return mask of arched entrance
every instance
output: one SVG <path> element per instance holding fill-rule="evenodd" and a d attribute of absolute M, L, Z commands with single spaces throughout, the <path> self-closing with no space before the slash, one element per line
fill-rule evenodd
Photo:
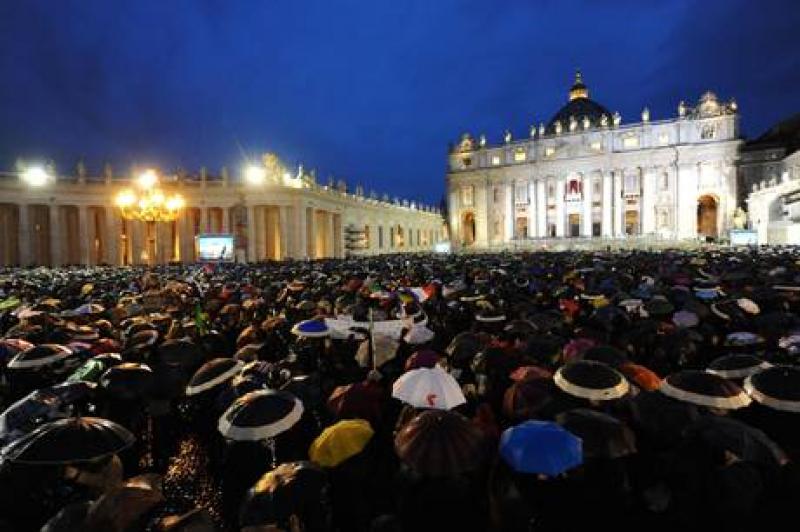
<path fill-rule="evenodd" d="M 698 198 L 697 215 L 697 228 L 698 236 L 714 238 L 718 236 L 717 220 L 718 212 L 718 202 L 712 195 L 705 195 Z"/>
<path fill-rule="evenodd" d="M 468 212 L 463 215 L 462 222 L 462 239 L 463 245 L 472 245 L 475 240 L 475 220 L 474 213 Z"/>

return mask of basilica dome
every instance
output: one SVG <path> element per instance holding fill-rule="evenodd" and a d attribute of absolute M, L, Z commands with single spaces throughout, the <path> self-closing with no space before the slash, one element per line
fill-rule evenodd
<path fill-rule="evenodd" d="M 569 125 L 573 117 L 577 122 L 580 130 L 584 117 L 588 118 L 593 128 L 599 125 L 604 114 L 610 125 L 612 118 L 612 114 L 602 105 L 589 98 L 589 90 L 583 82 L 580 70 L 576 74 L 575 81 L 569 92 L 569 101 L 551 119 L 548 123 L 546 130 L 547 134 L 556 134 L 556 122 L 560 122 L 562 128 L 562 132 L 569 132 Z"/>

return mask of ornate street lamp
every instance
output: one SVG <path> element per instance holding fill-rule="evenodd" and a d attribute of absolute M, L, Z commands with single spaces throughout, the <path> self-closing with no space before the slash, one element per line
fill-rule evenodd
<path fill-rule="evenodd" d="M 139 220 L 147 222 L 170 222 L 176 220 L 185 203 L 183 197 L 176 193 L 168 195 L 159 187 L 157 174 L 152 170 L 147 170 L 137 178 L 138 192 L 134 189 L 126 189 L 118 193 L 115 199 L 115 203 L 120 210 L 122 217 L 129 220 Z"/>

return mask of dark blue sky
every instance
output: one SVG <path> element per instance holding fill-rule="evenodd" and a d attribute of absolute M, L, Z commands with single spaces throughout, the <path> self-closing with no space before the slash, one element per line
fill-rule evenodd
<path fill-rule="evenodd" d="M 800 111 L 800 1 L 512 1 L 462 0 L 282 1 L 188 0 L 124 1 L 3 0 L 0 9 L 0 169 L 11 169 L 16 158 L 53 158 L 62 171 L 70 170 L 81 155 L 94 173 L 109 159 L 120 172 L 135 163 L 194 170 L 205 164 L 214 172 L 224 165 L 238 171 L 246 154 L 274 151 L 287 161 L 317 168 L 320 181 L 330 174 L 378 191 L 426 201 L 438 201 L 443 191 L 447 142 L 456 140 L 462 131 L 485 132 L 496 142 L 507 127 L 524 136 L 530 123 L 548 120 L 564 102 L 576 66 L 582 69 L 593 98 L 633 122 L 646 104 L 656 119 L 674 115 L 680 98 L 693 103 L 706 88 L 740 103 L 744 135 L 754 137 L 780 118 Z"/>

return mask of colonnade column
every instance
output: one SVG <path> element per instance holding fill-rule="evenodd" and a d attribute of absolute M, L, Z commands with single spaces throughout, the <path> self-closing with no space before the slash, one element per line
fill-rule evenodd
<path fill-rule="evenodd" d="M 289 247 L 289 243 L 290 241 L 288 228 L 289 224 L 289 206 L 279 206 L 279 224 L 280 244 L 279 248 L 280 254 L 280 259 L 283 260 L 287 259 L 291 254 Z"/>
<path fill-rule="evenodd" d="M 302 201 L 296 201 L 294 207 L 295 231 L 294 248 L 292 254 L 293 258 L 298 259 L 302 259 L 308 255 L 307 248 L 308 247 L 307 240 L 306 208 Z"/>
<path fill-rule="evenodd" d="M 31 240 L 30 229 L 29 206 L 26 204 L 20 204 L 18 207 L 18 246 L 19 250 L 18 257 L 19 264 L 22 266 L 27 266 L 31 261 Z"/>
<path fill-rule="evenodd" d="M 221 232 L 225 234 L 230 233 L 230 208 L 225 206 L 221 207 Z"/>
<path fill-rule="evenodd" d="M 602 176 L 602 235 L 605 237 L 612 237 L 613 235 L 612 227 L 613 211 L 612 176 L 609 172 L 604 172 Z"/>
<path fill-rule="evenodd" d="M 583 177 L 583 212 L 582 217 L 583 225 L 582 232 L 585 237 L 591 237 L 592 233 L 593 219 L 592 221 L 593 209 L 593 179 L 590 173 L 589 175 Z"/>
<path fill-rule="evenodd" d="M 87 266 L 92 265 L 92 254 L 91 252 L 94 246 L 94 240 L 93 235 L 90 234 L 87 217 L 88 215 L 88 207 L 84 205 L 78 205 L 78 232 L 79 262 Z"/>
<path fill-rule="evenodd" d="M 104 209 L 105 223 L 105 233 L 106 235 L 104 245 L 105 255 L 103 261 L 110 265 L 115 266 L 120 264 L 118 246 L 120 236 L 119 217 L 113 208 L 107 207 Z"/>
<path fill-rule="evenodd" d="M 247 205 L 247 262 L 256 262 L 256 207 L 253 205 Z"/>
<path fill-rule="evenodd" d="M 61 254 L 63 226 L 60 215 L 60 209 L 59 205 L 49 205 L 49 229 L 51 266 L 55 267 L 61 265 Z"/>

